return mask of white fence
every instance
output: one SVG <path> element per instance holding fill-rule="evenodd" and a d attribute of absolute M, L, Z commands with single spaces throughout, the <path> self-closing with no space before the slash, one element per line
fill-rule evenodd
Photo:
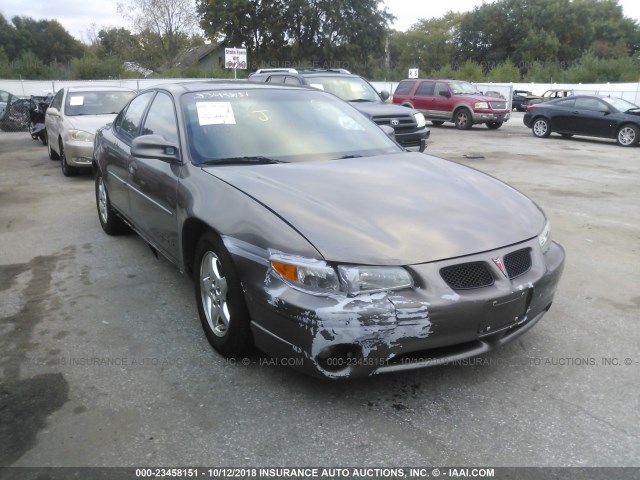
<path fill-rule="evenodd" d="M 511 90 L 525 90 L 541 96 L 548 89 L 571 89 L 577 94 L 609 95 L 623 98 L 640 106 L 640 83 L 573 84 L 539 83 L 477 83 L 476 86 L 483 92 L 488 90 L 497 91 L 509 98 Z M 164 83 L 176 82 L 213 80 L 211 79 L 141 79 L 127 80 L 61 81 L 0 80 L 0 90 L 5 90 L 17 96 L 44 95 L 55 92 L 65 86 L 120 86 L 137 90 Z M 371 82 L 379 91 L 386 90 L 392 94 L 399 82 Z"/>

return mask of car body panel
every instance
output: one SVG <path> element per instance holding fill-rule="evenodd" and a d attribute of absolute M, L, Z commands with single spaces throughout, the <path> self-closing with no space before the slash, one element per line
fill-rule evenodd
<path fill-rule="evenodd" d="M 547 218 L 530 199 L 498 180 L 459 164 L 413 152 L 403 151 L 373 126 L 372 133 L 391 145 L 392 153 L 337 160 L 312 159 L 298 163 L 255 165 L 200 165 L 190 159 L 188 115 L 176 115 L 179 138 L 175 159 L 143 158 L 133 149 L 136 141 L 123 140 L 116 131 L 119 119 L 97 131 L 94 168 L 104 178 L 113 208 L 155 249 L 187 273 L 195 270 L 193 251 L 199 235 L 209 231 L 217 235 L 233 260 L 250 318 L 250 328 L 256 345 L 271 356 L 303 360 L 296 368 L 324 378 L 354 377 L 434 365 L 482 353 L 513 340 L 531 328 L 550 307 L 565 262 L 562 247 L 550 241 L 543 250 L 539 238 Z M 408 271 L 414 284 L 409 288 L 354 294 L 342 290 L 331 293 L 311 293 L 287 281 L 271 267 L 272 258 L 311 259 L 336 269 L 337 265 L 399 266 Z M 201 94 L 202 98 L 255 98 L 259 88 L 289 94 L 294 87 L 233 83 L 163 85 L 149 91 L 169 94 L 178 106 L 183 96 L 214 89 L 215 96 Z M 461 290 L 445 280 L 442 270 L 482 264 L 492 281 L 487 286 Z M 510 256 L 524 252 L 532 264 L 517 275 L 500 267 Z M 334 350 L 344 348 L 354 352 L 352 359 L 332 357 Z M 143 118 L 138 131 L 145 131 L 148 118 Z M 123 189 L 116 195 L 112 194 L 120 183 Z M 228 92 L 242 89 L 243 96 Z"/>

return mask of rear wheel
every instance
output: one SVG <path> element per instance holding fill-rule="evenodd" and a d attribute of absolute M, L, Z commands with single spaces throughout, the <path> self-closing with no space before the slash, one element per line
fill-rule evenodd
<path fill-rule="evenodd" d="M 249 315 L 245 302 L 243 291 L 231 257 L 218 237 L 211 233 L 206 233 L 200 240 L 196 248 L 194 267 L 195 279 L 195 293 L 199 316 L 208 341 L 216 351 L 227 357 L 237 357 L 247 352 L 252 344 L 249 322 Z"/>
<path fill-rule="evenodd" d="M 630 124 L 623 125 L 618 131 L 616 138 L 618 144 L 622 146 L 627 147 L 636 146 L 640 140 L 640 130 L 637 126 Z"/>
<path fill-rule="evenodd" d="M 487 128 L 492 129 L 499 129 L 503 124 L 503 122 L 487 122 L 486 124 Z"/>
<path fill-rule="evenodd" d="M 544 138 L 548 137 L 551 133 L 550 125 L 548 120 L 544 118 L 540 117 L 535 119 L 532 125 L 532 131 L 534 135 L 539 138 Z"/>
<path fill-rule="evenodd" d="M 79 168 L 68 165 L 63 145 L 61 139 L 59 142 L 59 147 L 61 168 L 62 172 L 65 177 L 69 177 L 76 176 L 79 172 Z"/>
<path fill-rule="evenodd" d="M 454 115 L 454 122 L 457 129 L 463 130 L 467 130 L 471 128 L 473 124 L 471 113 L 465 108 L 460 108 Z"/>

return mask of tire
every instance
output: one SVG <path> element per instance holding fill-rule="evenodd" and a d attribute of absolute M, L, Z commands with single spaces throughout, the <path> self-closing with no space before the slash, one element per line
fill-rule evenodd
<path fill-rule="evenodd" d="M 460 130 L 467 130 L 471 128 L 473 124 L 472 116 L 470 112 L 466 108 L 462 108 L 457 110 L 454 115 L 454 119 L 455 127 Z"/>
<path fill-rule="evenodd" d="M 98 217 L 103 231 L 109 235 L 116 235 L 127 232 L 129 228 L 121 218 L 117 216 L 115 212 L 111 206 L 108 194 L 101 172 L 97 170 L 95 181 L 96 207 L 97 205 Z"/>
<path fill-rule="evenodd" d="M 436 126 L 440 126 L 444 124 L 444 121 L 435 120 L 431 120 L 432 125 Z"/>
<path fill-rule="evenodd" d="M 78 168 L 68 165 L 65 154 L 63 145 L 61 139 L 59 142 L 60 161 L 61 167 L 62 172 L 65 177 L 71 177 L 75 176 L 79 173 Z"/>
<path fill-rule="evenodd" d="M 539 117 L 533 120 L 532 127 L 532 132 L 536 137 L 540 138 L 544 138 L 548 137 L 551 133 L 550 124 L 548 120 L 542 117 Z"/>
<path fill-rule="evenodd" d="M 46 142 L 48 149 L 48 153 L 50 161 L 51 160 L 59 160 L 60 156 L 51 148 L 51 144 L 48 141 L 48 135 L 45 129 L 45 135 L 47 142 Z"/>
<path fill-rule="evenodd" d="M 238 357 L 246 353 L 251 349 L 253 342 L 250 330 L 249 315 L 244 298 L 244 294 L 231 257 L 218 237 L 209 231 L 201 237 L 196 248 L 193 271 L 194 273 L 195 293 L 199 316 L 206 336 L 213 348 L 223 356 L 231 358 Z"/>
<path fill-rule="evenodd" d="M 492 129 L 492 130 L 499 129 L 503 124 L 503 122 L 487 122 L 486 124 L 487 128 Z"/>
<path fill-rule="evenodd" d="M 640 138 L 640 129 L 636 126 L 632 124 L 626 124 L 621 126 L 616 135 L 616 140 L 619 145 L 625 147 L 630 147 L 638 145 Z"/>
<path fill-rule="evenodd" d="M 33 122 L 30 121 L 28 127 L 29 134 L 31 135 L 32 139 L 36 140 L 38 137 L 39 136 L 33 133 L 34 129 L 34 125 Z"/>

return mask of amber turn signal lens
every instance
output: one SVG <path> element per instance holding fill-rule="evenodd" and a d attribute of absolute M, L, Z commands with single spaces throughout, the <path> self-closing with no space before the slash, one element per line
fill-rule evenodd
<path fill-rule="evenodd" d="M 272 260 L 271 263 L 272 268 L 277 272 L 285 279 L 294 282 L 298 281 L 297 268 L 295 265 L 288 264 L 281 262 Z"/>

